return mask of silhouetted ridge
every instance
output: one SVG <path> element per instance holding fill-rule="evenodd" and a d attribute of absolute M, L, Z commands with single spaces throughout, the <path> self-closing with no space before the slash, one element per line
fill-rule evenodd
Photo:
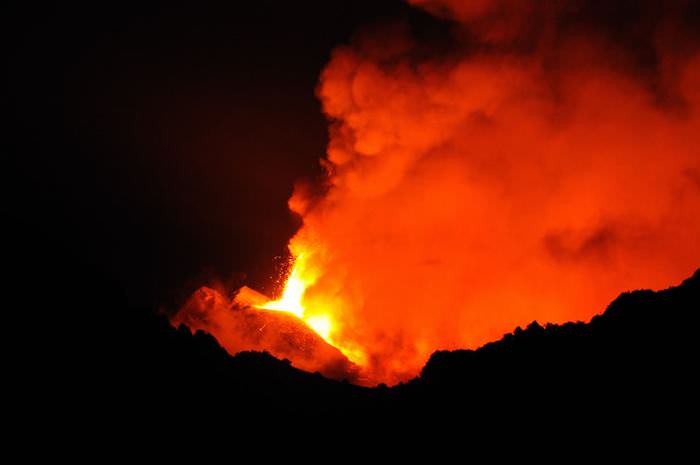
<path fill-rule="evenodd" d="M 124 312 L 117 303 L 111 313 L 124 316 L 111 327 L 118 344 L 108 343 L 100 332 L 89 345 L 76 347 L 89 361 L 82 370 L 91 388 L 69 392 L 88 404 L 86 424 L 104 424 L 106 429 L 127 425 L 129 435 L 180 458 L 183 446 L 195 454 L 237 457 L 244 453 L 264 462 L 272 454 L 286 457 L 292 451 L 314 457 L 311 447 L 333 448 L 346 454 L 366 448 L 371 441 L 385 446 L 391 436 L 401 438 L 391 446 L 399 453 L 409 454 L 416 445 L 431 443 L 459 450 L 471 457 L 495 458 L 531 456 L 541 462 L 570 463 L 569 458 L 554 454 L 555 449 L 574 452 L 578 458 L 583 452 L 617 450 L 625 455 L 648 455 L 638 444 L 659 444 L 668 436 L 676 442 L 690 440 L 685 418 L 696 399 L 695 365 L 696 317 L 700 304 L 700 272 L 679 286 L 658 292 L 642 290 L 621 294 L 603 313 L 590 321 L 543 326 L 535 322 L 478 349 L 434 352 L 418 378 L 396 387 L 364 388 L 301 371 L 265 353 L 243 352 L 231 357 L 209 334 L 173 328 L 166 318 L 141 311 Z M 123 437 L 94 429 L 95 440 L 112 440 Z M 65 419 L 75 415 L 74 404 L 66 404 Z M 683 451 L 677 443 L 663 453 Z M 104 369 L 102 380 L 94 370 L 96 366 Z"/>
<path fill-rule="evenodd" d="M 682 354 L 673 351 L 688 349 L 695 327 L 692 323 L 700 306 L 700 269 L 693 274 L 679 286 L 660 291 L 642 290 L 623 293 L 608 306 L 604 313 L 593 317 L 589 323 L 573 322 L 560 325 L 548 324 L 543 327 L 535 321 L 523 329 L 519 327 L 498 341 L 487 344 L 476 350 L 437 351 L 433 354 L 424 368 L 419 379 L 422 383 L 468 383 L 486 370 L 493 376 L 499 367 L 521 373 L 525 370 L 536 370 L 539 376 L 547 376 L 553 373 L 582 373 L 581 369 L 610 371 L 608 375 L 616 377 L 631 367 L 640 368 L 656 362 L 670 363 Z M 619 371 L 613 366 L 617 362 L 624 363 L 623 371 Z"/>

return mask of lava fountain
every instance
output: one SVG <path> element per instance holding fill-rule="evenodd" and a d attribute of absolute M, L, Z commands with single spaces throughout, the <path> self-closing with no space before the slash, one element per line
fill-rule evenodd
<path fill-rule="evenodd" d="M 294 260 L 280 299 L 272 300 L 259 305 L 255 305 L 255 308 L 266 310 L 287 312 L 300 319 L 327 342 L 337 348 L 353 362 L 362 366 L 366 361 L 365 356 L 361 349 L 344 344 L 337 336 L 337 324 L 334 320 L 334 312 L 322 307 L 314 307 L 308 310 L 304 301 L 305 291 L 315 282 L 318 272 L 311 269 L 304 253 L 300 253 Z"/>

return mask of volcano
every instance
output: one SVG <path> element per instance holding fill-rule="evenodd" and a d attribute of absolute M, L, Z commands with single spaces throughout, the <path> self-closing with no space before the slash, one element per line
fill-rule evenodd
<path fill-rule="evenodd" d="M 78 2 L 52 5 L 12 1 L 7 9 L 8 145 L 7 289 L 4 307 L 8 316 L 8 441 L 23 462 L 39 451 L 67 461 L 179 462 L 204 463 L 420 462 L 435 463 L 598 463 L 602 461 L 682 463 L 696 454 L 697 361 L 700 245 L 700 0 L 335 0 L 328 2 Z"/>
<path fill-rule="evenodd" d="M 631 447 L 642 439 L 659 446 L 671 436 L 680 446 L 662 452 L 676 456 L 690 440 L 681 421 L 695 397 L 693 369 L 697 336 L 696 313 L 700 305 L 700 269 L 680 285 L 661 291 L 641 290 L 623 293 L 589 323 L 573 322 L 560 325 L 530 323 L 477 350 L 435 351 L 417 378 L 394 387 L 364 388 L 308 373 L 261 352 L 241 352 L 234 356 L 226 355 L 215 339 L 201 330 L 193 334 L 185 326 L 176 331 L 165 319 L 151 322 L 163 331 L 156 352 L 139 345 L 138 352 L 147 366 L 147 378 L 164 387 L 163 413 L 171 411 L 171 405 L 182 401 L 182 392 L 196 401 L 197 413 L 185 414 L 181 411 L 165 431 L 186 429 L 192 415 L 209 420 L 200 432 L 205 443 L 230 428 L 220 428 L 218 418 L 235 418 L 237 439 L 246 438 L 235 452 L 258 455 L 271 436 L 256 434 L 271 425 L 289 425 L 273 437 L 290 448 L 312 436 L 330 448 L 342 448 L 346 439 L 363 432 L 361 450 L 371 442 L 376 447 L 393 437 L 428 441 L 452 451 L 468 449 L 470 457 L 488 459 L 510 457 L 559 458 L 558 451 L 576 451 L 577 457 L 617 451 L 633 457 L 645 452 Z M 237 309 L 258 325 L 271 315 Z M 527 448 L 527 444 L 547 440 L 547 449 Z M 206 453 L 223 453 L 218 447 L 206 447 Z M 394 442 L 398 454 L 410 453 Z M 282 315 L 281 325 L 294 320 Z M 458 436 L 458 443 L 442 441 Z M 298 328 L 298 320 L 286 328 Z M 154 341 L 142 341 L 150 347 Z"/>
<path fill-rule="evenodd" d="M 286 204 L 299 225 L 287 243 L 288 267 L 265 283 L 244 283 L 273 291 L 273 297 L 255 308 L 292 313 L 359 368 L 366 383 L 396 385 L 415 377 L 435 350 L 475 349 L 532 320 L 554 324 L 589 320 L 622 290 L 642 288 L 660 289 L 689 275 L 700 261 L 700 155 L 700 29 L 693 21 L 698 7 L 691 2 L 624 2 L 626 8 L 615 8 L 616 2 L 507 0 L 409 0 L 431 27 L 416 21 L 367 28 L 333 50 L 317 81 L 316 94 L 328 123 L 328 141 L 315 178 L 297 180 Z M 226 348 L 235 347 L 221 326 L 210 329 Z M 295 366 L 312 366 L 302 355 Z M 317 369 L 329 370 L 326 360 L 320 360 Z M 279 344 L 271 340 L 272 353 Z"/>
<path fill-rule="evenodd" d="M 214 335 L 230 354 L 247 351 L 267 352 L 279 359 L 286 359 L 296 367 L 309 372 L 318 372 L 327 377 L 334 379 L 353 381 L 358 381 L 358 367 L 349 360 L 342 352 L 327 342 L 316 332 L 297 316 L 289 312 L 268 310 L 255 307 L 271 300 L 261 294 L 245 286 L 237 290 L 233 299 L 227 299 L 222 293 L 204 286 L 194 293 L 180 310 L 170 319 L 175 326 L 184 325 L 194 331 L 202 330 Z"/>

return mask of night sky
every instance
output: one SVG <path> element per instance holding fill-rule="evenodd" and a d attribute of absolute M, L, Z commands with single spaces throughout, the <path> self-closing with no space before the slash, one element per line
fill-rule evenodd
<path fill-rule="evenodd" d="M 234 284 L 246 283 L 270 292 L 280 259 L 300 222 L 286 208 L 295 180 L 320 176 L 319 158 L 325 154 L 328 127 L 315 94 L 318 76 L 335 46 L 349 41 L 358 29 L 398 18 L 425 21 L 428 16 L 398 1 L 275 2 L 167 2 L 145 5 L 126 2 L 74 2 L 49 6 L 10 5 L 12 51 L 6 60 L 10 83 L 9 101 L 13 122 L 8 132 L 13 161 L 12 206 L 19 214 L 21 245 L 14 248 L 30 282 L 63 279 L 77 285 L 85 274 L 99 274 L 120 289 L 133 304 L 153 307 L 174 305 L 203 282 L 217 279 Z"/>

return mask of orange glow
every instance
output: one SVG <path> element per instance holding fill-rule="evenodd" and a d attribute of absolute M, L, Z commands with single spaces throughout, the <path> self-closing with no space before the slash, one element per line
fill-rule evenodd
<path fill-rule="evenodd" d="M 288 312 L 300 319 L 327 342 L 337 348 L 354 363 L 361 365 L 365 362 L 365 356 L 361 350 L 350 345 L 346 346 L 343 342 L 334 337 L 336 334 L 332 310 L 322 305 L 317 304 L 307 310 L 304 300 L 304 294 L 309 287 L 315 283 L 319 272 L 310 267 L 306 254 L 300 253 L 295 259 L 290 273 L 285 283 L 281 297 L 279 299 L 253 306 L 259 309 Z"/>
<path fill-rule="evenodd" d="M 432 352 L 443 349 L 476 348 L 530 322 L 552 323 L 590 319 L 623 291 L 641 288 L 665 288 L 691 274 L 700 262 L 700 49 L 671 18 L 650 33 L 656 68 L 644 75 L 621 45 L 579 22 L 574 32 L 554 27 L 560 3 L 522 0 L 481 0 L 477 3 L 446 0 L 410 0 L 415 4 L 448 18 L 472 43 L 449 56 L 425 55 L 408 32 L 395 29 L 361 36 L 354 44 L 337 48 L 322 74 L 317 92 L 331 124 L 327 155 L 321 162 L 328 172 L 323 194 L 299 184 L 288 204 L 304 223 L 288 244 L 294 265 L 278 301 L 255 297 L 253 307 L 295 315 L 355 364 L 355 382 L 396 384 L 416 376 Z M 205 326 L 234 353 L 238 347 L 213 318 Z M 521 19 L 536 17 L 544 26 L 534 29 Z M 316 365 L 302 357 L 293 364 L 317 370 Z M 278 339 L 271 339 L 258 347 L 277 347 Z"/>
<path fill-rule="evenodd" d="M 278 311 L 285 311 L 293 314 L 299 318 L 304 319 L 305 311 L 302 304 L 303 295 L 309 283 L 304 281 L 301 275 L 304 261 L 302 256 L 298 256 L 291 273 L 286 282 L 282 295 L 279 299 L 256 306 L 256 308 Z"/>
<path fill-rule="evenodd" d="M 216 337 L 218 341 L 229 353 L 234 354 L 243 351 L 265 351 L 280 359 L 288 359 L 295 367 L 312 372 L 319 372 L 326 376 L 337 379 L 345 379 L 357 383 L 363 383 L 358 367 L 349 360 L 347 356 L 326 341 L 331 335 L 329 324 L 330 319 L 320 316 L 308 316 L 309 322 L 305 322 L 289 311 L 260 309 L 269 299 L 265 296 L 247 287 L 240 288 L 233 299 L 228 299 L 223 291 L 205 287 L 196 291 L 170 320 L 175 326 L 184 325 L 194 331 L 204 331 Z M 311 328 L 310 325 L 316 326 L 317 330 Z"/>

